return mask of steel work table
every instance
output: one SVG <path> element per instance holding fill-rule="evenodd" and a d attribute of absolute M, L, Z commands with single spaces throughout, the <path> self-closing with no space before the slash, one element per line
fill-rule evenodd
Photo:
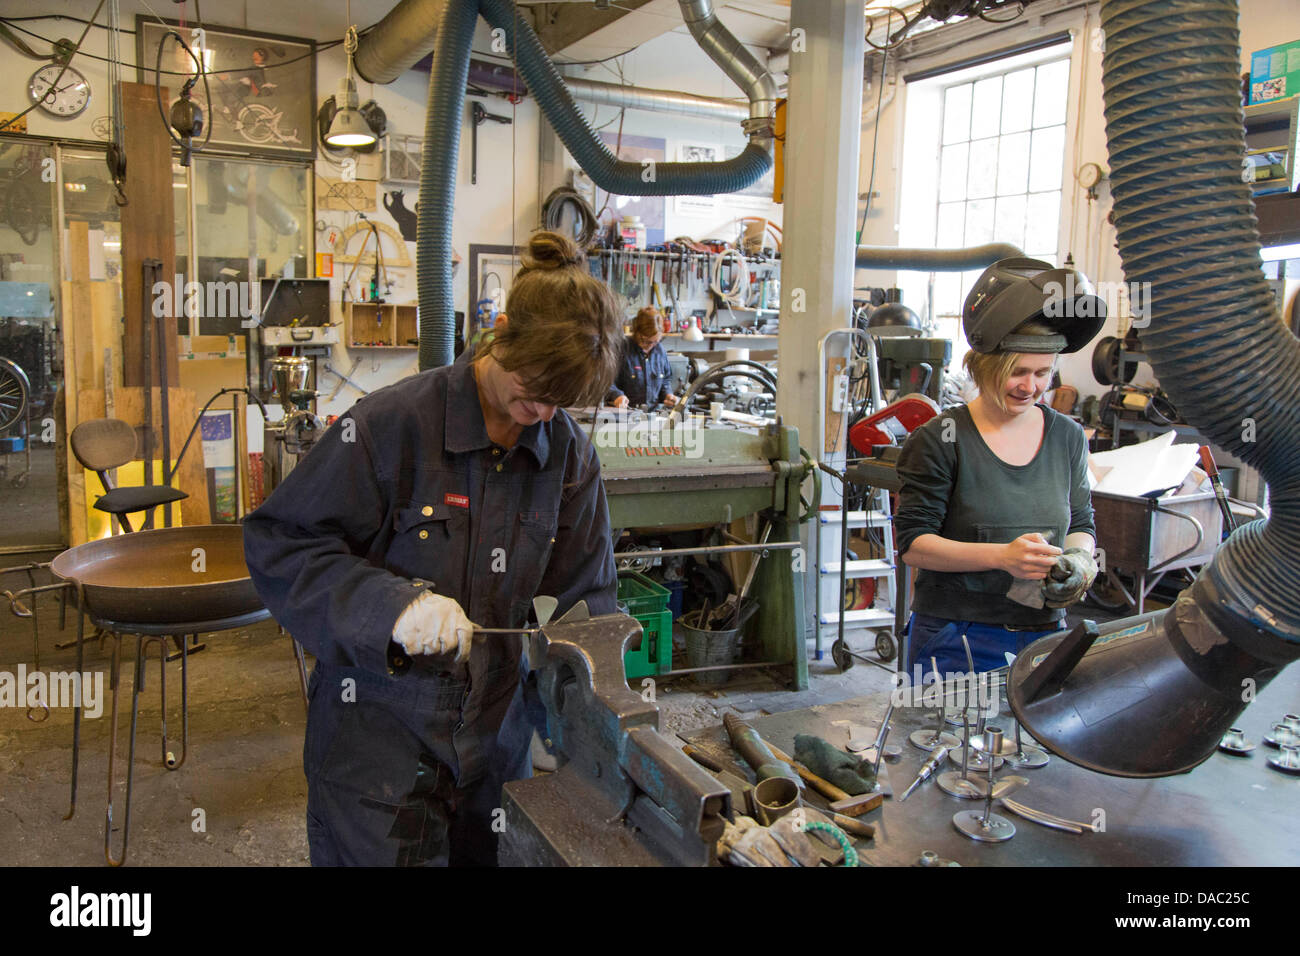
<path fill-rule="evenodd" d="M 983 802 L 950 797 L 928 779 L 903 805 L 897 801 L 928 755 L 906 741 L 912 730 L 934 728 L 934 710 L 896 707 L 889 740 L 904 749 L 900 759 L 887 765 L 895 796 L 860 819 L 877 827 L 874 840 L 855 840 L 863 866 L 911 866 L 925 849 L 966 866 L 1300 866 L 1300 778 L 1271 769 L 1265 761 L 1280 752 L 1262 743 L 1272 724 L 1300 708 L 1300 666 L 1293 666 L 1274 679 L 1236 721 L 1257 747 L 1247 758 L 1217 752 L 1189 774 L 1153 779 L 1118 778 L 1087 771 L 1054 756 L 1046 767 L 1034 770 L 999 770 L 995 780 L 1015 772 L 1031 782 L 1009 796 L 1027 806 L 1080 822 L 1091 822 L 1094 808 L 1105 810 L 1105 832 L 1077 834 L 1054 830 L 1015 815 L 994 803 L 994 811 L 1015 823 L 1016 836 L 1002 844 L 977 844 L 954 829 L 950 818 L 960 810 L 983 808 Z M 877 728 L 888 703 L 887 693 L 751 719 L 749 723 L 766 739 L 791 754 L 796 733 L 813 733 L 841 747 L 848 741 L 848 727 L 835 721 Z M 720 726 L 679 736 L 728 765 L 744 766 Z M 1014 721 L 1005 705 L 995 721 L 1011 739 Z M 804 798 L 820 808 L 826 805 L 818 793 Z"/>

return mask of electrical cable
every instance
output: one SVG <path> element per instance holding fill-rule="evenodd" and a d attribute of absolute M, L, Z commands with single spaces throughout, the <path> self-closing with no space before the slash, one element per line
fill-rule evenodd
<path fill-rule="evenodd" d="M 560 231 L 563 226 L 563 213 L 566 206 L 572 206 L 582 227 L 577 235 L 573 237 L 582 249 L 587 250 L 592 246 L 598 227 L 598 221 L 591 207 L 580 194 L 570 186 L 561 186 L 553 190 L 543 203 L 541 217 L 543 228 L 552 231 Z"/>
<path fill-rule="evenodd" d="M 345 42 L 342 39 L 316 44 L 314 52 L 310 52 L 282 61 L 260 67 L 264 70 L 279 68 L 310 58 L 314 55 L 340 45 Z M 15 25 L 14 18 L 0 18 L 0 22 L 36 39 L 55 45 L 57 41 L 45 36 Z M 88 53 L 78 50 L 76 54 L 83 58 L 106 63 L 111 62 L 108 57 Z M 177 71 L 165 70 L 161 74 L 168 76 L 187 77 L 192 74 Z M 140 71 L 143 66 L 135 63 L 121 63 L 123 67 Z M 243 69 L 253 68 L 254 64 L 246 66 L 232 67 L 229 72 L 238 72 Z M 123 33 L 135 34 L 130 30 L 122 30 Z M 166 26 L 164 21 L 158 21 Z M 101 25 L 101 29 L 107 29 Z"/>
<path fill-rule="evenodd" d="M 737 249 L 728 249 L 714 258 L 709 288 L 716 297 L 730 308 L 743 308 L 747 299 L 750 287 L 748 266 L 742 252 Z M 733 269 L 733 286 L 725 291 L 721 286 L 721 269 L 724 262 L 729 257 L 734 257 L 739 260 L 739 265 Z"/>
<path fill-rule="evenodd" d="M 880 85 L 878 91 L 878 100 L 873 132 L 872 160 L 866 201 L 857 240 L 860 245 L 865 231 L 866 220 L 871 206 L 877 159 L 877 153 L 880 125 L 880 111 L 886 77 L 887 61 L 888 54 L 886 50 L 882 55 L 882 64 Z"/>

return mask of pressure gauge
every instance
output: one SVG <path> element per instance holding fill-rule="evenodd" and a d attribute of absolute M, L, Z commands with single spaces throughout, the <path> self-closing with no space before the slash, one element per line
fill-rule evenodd
<path fill-rule="evenodd" d="M 1078 181 L 1082 187 L 1088 190 L 1094 189 L 1105 177 L 1105 173 L 1101 166 L 1096 163 L 1090 162 L 1083 165 L 1079 170 L 1077 175 Z"/>
<path fill-rule="evenodd" d="M 64 67 L 52 62 L 33 73 L 29 81 L 28 92 L 30 100 L 51 116 L 66 119 L 76 117 L 85 110 L 90 101 L 91 87 L 84 75 L 71 66 Z M 58 87 L 53 86 L 57 78 Z"/>

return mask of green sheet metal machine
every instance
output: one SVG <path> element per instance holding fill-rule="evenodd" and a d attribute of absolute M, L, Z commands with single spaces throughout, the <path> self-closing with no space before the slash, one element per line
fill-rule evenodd
<path fill-rule="evenodd" d="M 529 635 L 530 655 L 548 716 L 548 735 L 562 761 L 557 772 L 506 784 L 503 794 L 504 825 L 498 854 L 503 865 L 709 865 L 725 818 L 731 815 L 730 791 L 684 754 L 677 742 L 659 733 L 659 713 L 651 691 L 630 688 L 624 674 L 624 653 L 640 636 L 640 624 L 623 613 L 589 618 L 582 607 Z M 760 655 L 796 689 L 807 688 L 798 525 L 816 506 L 800 500 L 800 484 L 815 471 L 801 454 L 796 431 L 779 424 L 751 430 L 704 426 L 696 420 L 656 429 L 649 417 L 589 422 L 600 455 L 613 529 L 724 523 L 755 513 L 773 525 L 751 589 L 761 602 L 753 627 Z M 665 552 L 706 554 L 722 550 L 764 550 L 763 545 L 739 545 Z"/>

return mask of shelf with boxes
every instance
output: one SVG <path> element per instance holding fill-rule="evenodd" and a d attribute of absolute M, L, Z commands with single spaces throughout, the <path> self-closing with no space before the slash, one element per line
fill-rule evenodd
<path fill-rule="evenodd" d="M 350 348 L 416 349 L 418 345 L 418 307 L 414 304 L 401 304 L 358 302 L 347 302 L 345 308 L 346 345 Z"/>

